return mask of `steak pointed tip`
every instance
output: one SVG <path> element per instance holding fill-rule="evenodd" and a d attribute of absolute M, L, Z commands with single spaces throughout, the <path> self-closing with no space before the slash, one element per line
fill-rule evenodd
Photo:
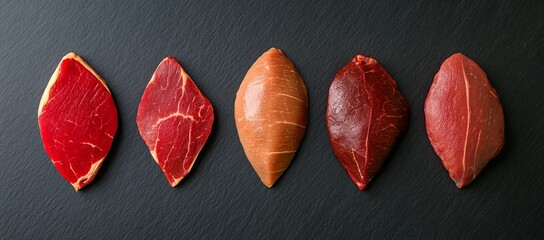
<path fill-rule="evenodd" d="M 362 182 L 357 182 L 357 184 L 356 184 L 359 190 L 362 191 L 367 187 L 367 184 L 366 184 Z"/>

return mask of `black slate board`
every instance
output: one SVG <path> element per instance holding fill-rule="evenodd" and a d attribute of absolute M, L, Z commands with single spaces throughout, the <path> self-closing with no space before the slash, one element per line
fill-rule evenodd
<path fill-rule="evenodd" d="M 544 237 L 544 99 L 544 1 L 412 1 L 286 1 L 241 2 L 214 1 L 2 1 L 0 7 L 0 239 L 362 239 L 535 239 Z M 384 170 L 364 192 L 359 192 L 332 153 L 326 132 L 324 117 L 327 91 L 334 74 L 357 53 L 373 56 L 388 70 L 409 102 L 411 114 L 408 132 L 391 155 Z M 42 148 L 37 123 L 37 109 L 41 94 L 61 57 L 69 51 L 75 51 L 88 61 L 108 82 L 119 110 L 120 126 L 110 154 L 94 182 L 78 194 L 57 172 Z M 501 154 L 487 166 L 473 184 L 459 191 L 448 176 L 428 141 L 424 128 L 423 103 L 434 75 L 444 59 L 455 52 L 462 52 L 479 63 L 500 95 L 506 117 L 506 144 Z M 248 69 L 261 53 L 273 46 L 282 49 L 298 68 L 308 87 L 310 99 L 310 121 L 306 137 L 289 169 L 271 190 L 263 186 L 246 159 L 238 139 L 233 118 L 233 104 L 239 84 Z M 214 105 L 216 118 L 213 132 L 190 175 L 175 189 L 170 188 L 137 132 L 135 117 L 140 97 L 156 66 L 167 54 L 177 58 Z"/>

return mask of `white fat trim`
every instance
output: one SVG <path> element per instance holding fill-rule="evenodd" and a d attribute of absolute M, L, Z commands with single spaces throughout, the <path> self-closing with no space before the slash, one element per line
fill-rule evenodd
<path fill-rule="evenodd" d="M 467 109 L 467 120 L 465 137 L 464 146 L 464 150 L 463 154 L 462 165 L 461 182 L 463 181 L 466 170 L 466 166 L 467 148 L 469 137 L 471 123 L 470 119 L 471 119 L 470 98 L 470 92 L 469 94 L 470 85 L 465 70 L 464 62 L 461 62 L 461 64 L 463 75 L 465 86 L 466 105 Z"/>
<path fill-rule="evenodd" d="M 80 189 L 82 188 L 81 183 L 84 181 L 86 181 L 92 178 L 92 176 L 96 174 L 101 165 L 105 158 L 103 158 L 98 161 L 94 163 L 93 163 L 91 167 L 86 175 L 79 178 L 76 182 L 72 184 L 75 189 L 76 192 Z"/>
<path fill-rule="evenodd" d="M 281 154 L 287 154 L 296 152 L 296 150 L 292 150 L 290 151 L 277 151 L 269 152 L 265 153 L 268 155 Z"/>
<path fill-rule="evenodd" d="M 150 151 L 151 154 L 156 163 L 159 164 L 157 155 L 156 150 L 156 143 L 155 145 L 155 149 Z"/>

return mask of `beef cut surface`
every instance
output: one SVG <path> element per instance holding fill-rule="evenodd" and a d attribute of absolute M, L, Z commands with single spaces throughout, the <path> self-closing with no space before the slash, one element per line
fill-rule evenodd
<path fill-rule="evenodd" d="M 153 158 L 159 165 L 170 185 L 174 187 L 189 173 L 198 155 L 209 137 L 214 119 L 213 107 L 210 102 L 203 94 L 178 62 L 173 57 L 167 57 L 160 63 L 147 86 L 142 96 L 137 115 L 137 123 L 140 134 L 147 145 Z"/>
<path fill-rule="evenodd" d="M 93 180 L 109 151 L 118 126 L 117 111 L 112 96 L 103 79 L 80 57 L 73 53 L 69 53 L 61 61 L 50 80 L 41 99 L 38 111 L 38 119 L 41 137 L 46 152 L 59 172 L 77 191 L 87 185 Z"/>
<path fill-rule="evenodd" d="M 406 129 L 408 121 L 408 104 L 400 92 L 396 83 L 379 63 L 373 58 L 358 55 L 337 73 L 330 87 L 329 92 L 326 116 L 327 127 L 333 150 L 337 158 L 347 171 L 352 180 L 362 191 L 378 172 L 389 153 Z"/>
<path fill-rule="evenodd" d="M 308 98 L 306 86 L 293 64 L 279 49 L 271 48 L 256 60 L 245 76 L 236 95 L 235 106 L 235 122 L 244 151 L 250 163 L 265 186 L 271 187 L 289 166 L 304 136 L 308 120 Z"/>
<path fill-rule="evenodd" d="M 472 60 L 462 54 L 458 53 L 446 59 L 435 76 L 426 100 L 424 109 L 427 134 L 433 147 L 458 188 L 462 188 L 472 182 L 489 161 L 499 153 L 504 143 L 504 117 L 503 110 L 496 91 L 491 85 L 484 71 Z"/>

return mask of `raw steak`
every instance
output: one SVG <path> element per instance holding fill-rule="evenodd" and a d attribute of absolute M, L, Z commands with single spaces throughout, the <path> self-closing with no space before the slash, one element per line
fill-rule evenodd
<path fill-rule="evenodd" d="M 343 68 L 337 73 L 330 87 L 329 92 L 326 118 L 328 131 L 333 150 L 337 158 L 346 170 L 359 190 L 363 190 L 378 172 L 390 151 L 406 129 L 408 121 L 408 104 L 397 87 L 396 83 L 379 63 L 373 58 L 357 55 Z"/>
<path fill-rule="evenodd" d="M 112 96 L 104 81 L 84 60 L 74 53 L 68 53 L 61 61 L 50 80 L 41 99 L 38 111 L 38 119 L 41 136 L 45 150 L 51 159 L 54 165 L 63 177 L 72 184 L 76 191 L 88 185 L 94 178 L 109 151 L 118 126 L 117 111 Z"/>
<path fill-rule="evenodd" d="M 214 118 L 213 108 L 210 102 L 202 93 L 177 61 L 172 57 L 166 57 L 158 66 L 143 94 L 137 114 L 137 123 L 140 134 L 150 150 L 151 154 L 162 170 L 171 186 L 175 187 L 190 171 L 198 155 L 210 134 Z"/>
<path fill-rule="evenodd" d="M 499 153 L 504 143 L 504 119 L 503 110 L 497 94 L 489 82 L 485 73 L 474 61 L 461 54 L 457 53 L 445 60 L 434 79 L 427 97 L 424 110 L 427 134 L 433 147 L 458 188 L 462 188 L 472 182 L 489 161 Z"/>
<path fill-rule="evenodd" d="M 264 185 L 271 187 L 287 168 L 290 164 L 304 136 L 308 119 L 308 99 L 306 86 L 292 63 L 279 49 L 271 48 L 258 59 L 248 71 L 237 93 L 235 103 L 235 119 L 238 132 L 245 153 Z"/>

